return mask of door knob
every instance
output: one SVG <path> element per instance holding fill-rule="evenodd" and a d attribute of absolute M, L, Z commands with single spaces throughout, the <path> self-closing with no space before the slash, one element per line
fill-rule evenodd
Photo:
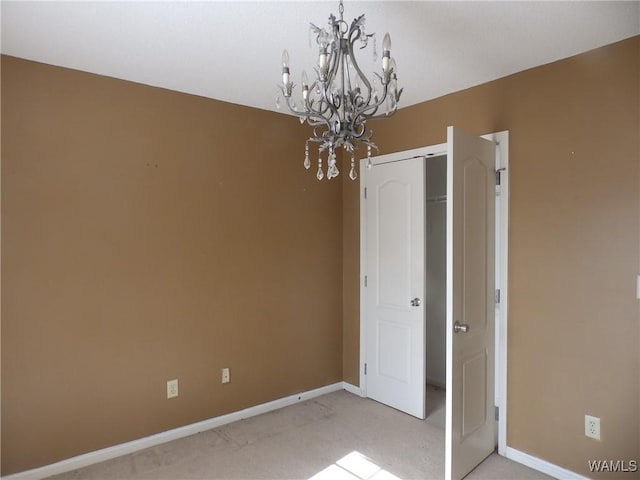
<path fill-rule="evenodd" d="M 410 303 L 411 303 L 411 306 L 416 306 L 416 307 L 421 305 L 421 301 L 420 299 L 416 297 L 417 298 L 412 299 Z"/>
<path fill-rule="evenodd" d="M 457 321 L 456 321 L 453 326 L 455 334 L 456 333 L 467 333 L 469 329 L 469 328 L 468 324 L 462 324 Z"/>

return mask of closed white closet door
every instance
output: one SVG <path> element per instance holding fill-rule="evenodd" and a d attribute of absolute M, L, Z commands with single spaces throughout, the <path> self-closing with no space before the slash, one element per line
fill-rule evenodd
<path fill-rule="evenodd" d="M 418 158 L 376 165 L 366 171 L 366 186 L 367 196 L 364 202 L 366 225 L 366 268 L 367 282 L 365 290 L 366 340 L 366 390 L 369 397 L 419 418 L 425 418 L 425 321 L 424 300 L 425 278 L 425 253 L 424 158 Z"/>

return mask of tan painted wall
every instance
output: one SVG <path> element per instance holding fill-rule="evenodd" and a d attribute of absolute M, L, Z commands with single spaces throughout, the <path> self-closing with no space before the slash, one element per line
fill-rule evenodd
<path fill-rule="evenodd" d="M 169 91 L 2 56 L 2 475 L 10 474 L 342 380 L 341 183 L 319 182 L 301 167 L 306 132 L 294 118 Z M 179 378 L 180 397 L 166 400 L 166 380 Z M 220 368 L 231 367 L 231 384 L 220 385 Z"/>
<path fill-rule="evenodd" d="M 402 110 L 391 120 L 371 125 L 382 154 L 446 142 L 446 127 L 454 124 L 478 135 L 503 130 L 510 130 L 510 169 L 508 411 L 507 445 L 590 477 L 587 459 L 640 460 L 640 406 L 639 309 L 635 294 L 635 277 L 639 270 L 640 180 L 640 36 L 635 38 Z M 358 385 L 358 264 L 352 260 L 358 255 L 358 186 L 343 182 L 344 215 L 344 380 Z M 602 442 L 584 437 L 584 414 L 601 417 Z M 612 478 L 640 478 L 629 473 L 608 475 Z"/>

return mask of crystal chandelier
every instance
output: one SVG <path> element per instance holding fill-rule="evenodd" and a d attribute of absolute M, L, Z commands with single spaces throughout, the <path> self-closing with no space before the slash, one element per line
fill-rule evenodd
<path fill-rule="evenodd" d="M 366 120 L 387 117 L 395 113 L 402 90 L 398 90 L 395 61 L 390 55 L 391 43 L 389 33 L 385 34 L 382 44 L 382 71 L 371 82 L 365 75 L 355 58 L 354 51 L 356 44 L 363 50 L 372 39 L 374 62 L 377 57 L 375 34 L 366 34 L 365 29 L 365 16 L 361 15 L 353 20 L 350 26 L 343 19 L 344 6 L 341 0 L 339 4 L 340 19 L 330 14 L 327 29 L 310 24 L 310 35 L 314 34 L 319 50 L 317 63 L 314 67 L 316 77 L 310 82 L 306 72 L 302 72 L 300 107 L 292 97 L 295 86 L 291 80 L 288 51 L 284 50 L 282 57 L 282 83 L 279 88 L 289 110 L 298 116 L 302 124 L 306 122 L 313 127 L 313 134 L 305 143 L 304 168 L 310 169 L 309 142 L 318 143 L 318 168 L 316 177 L 321 181 L 324 177 L 322 153 L 328 149 L 326 178 L 331 179 L 339 175 L 336 163 L 336 150 L 341 147 L 352 156 L 349 177 L 354 181 L 357 177 L 355 162 L 355 150 L 365 145 L 370 166 L 372 148 L 378 149 L 372 141 L 372 130 L 366 128 Z M 280 106 L 281 98 L 279 94 L 275 105 Z"/>

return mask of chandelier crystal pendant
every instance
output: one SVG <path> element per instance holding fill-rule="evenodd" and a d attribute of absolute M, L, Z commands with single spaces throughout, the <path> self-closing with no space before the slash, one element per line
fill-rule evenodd
<path fill-rule="evenodd" d="M 308 75 L 303 71 L 301 77 L 301 97 L 297 103 L 292 97 L 295 86 L 291 79 L 288 51 L 284 50 L 282 57 L 282 82 L 279 88 L 289 110 L 298 116 L 302 124 L 306 122 L 313 127 L 313 136 L 308 139 L 305 145 L 304 167 L 308 169 L 312 166 L 309 154 L 309 142 L 318 143 L 318 168 L 316 176 L 321 181 L 325 176 L 330 179 L 338 176 L 336 150 L 341 147 L 350 154 L 350 168 L 349 177 L 354 181 L 357 177 L 355 162 L 355 152 L 359 146 L 366 147 L 367 157 L 371 166 L 371 151 L 378 148 L 371 140 L 373 131 L 366 127 L 366 120 L 388 117 L 395 113 L 402 91 L 398 90 L 395 60 L 391 56 L 391 40 L 389 34 L 385 34 L 382 44 L 382 69 L 371 82 L 365 75 L 354 56 L 354 48 L 365 49 L 372 39 L 374 62 L 377 56 L 375 34 L 366 34 L 365 29 L 365 16 L 361 15 L 353 20 L 350 26 L 343 19 L 344 6 L 341 0 L 339 4 L 340 19 L 330 14 L 327 29 L 310 24 L 310 31 L 315 37 L 319 52 L 315 69 L 315 78 L 310 82 Z M 328 151 L 326 173 L 323 169 L 323 151 Z M 280 108 L 281 98 L 279 94 L 275 103 Z"/>

